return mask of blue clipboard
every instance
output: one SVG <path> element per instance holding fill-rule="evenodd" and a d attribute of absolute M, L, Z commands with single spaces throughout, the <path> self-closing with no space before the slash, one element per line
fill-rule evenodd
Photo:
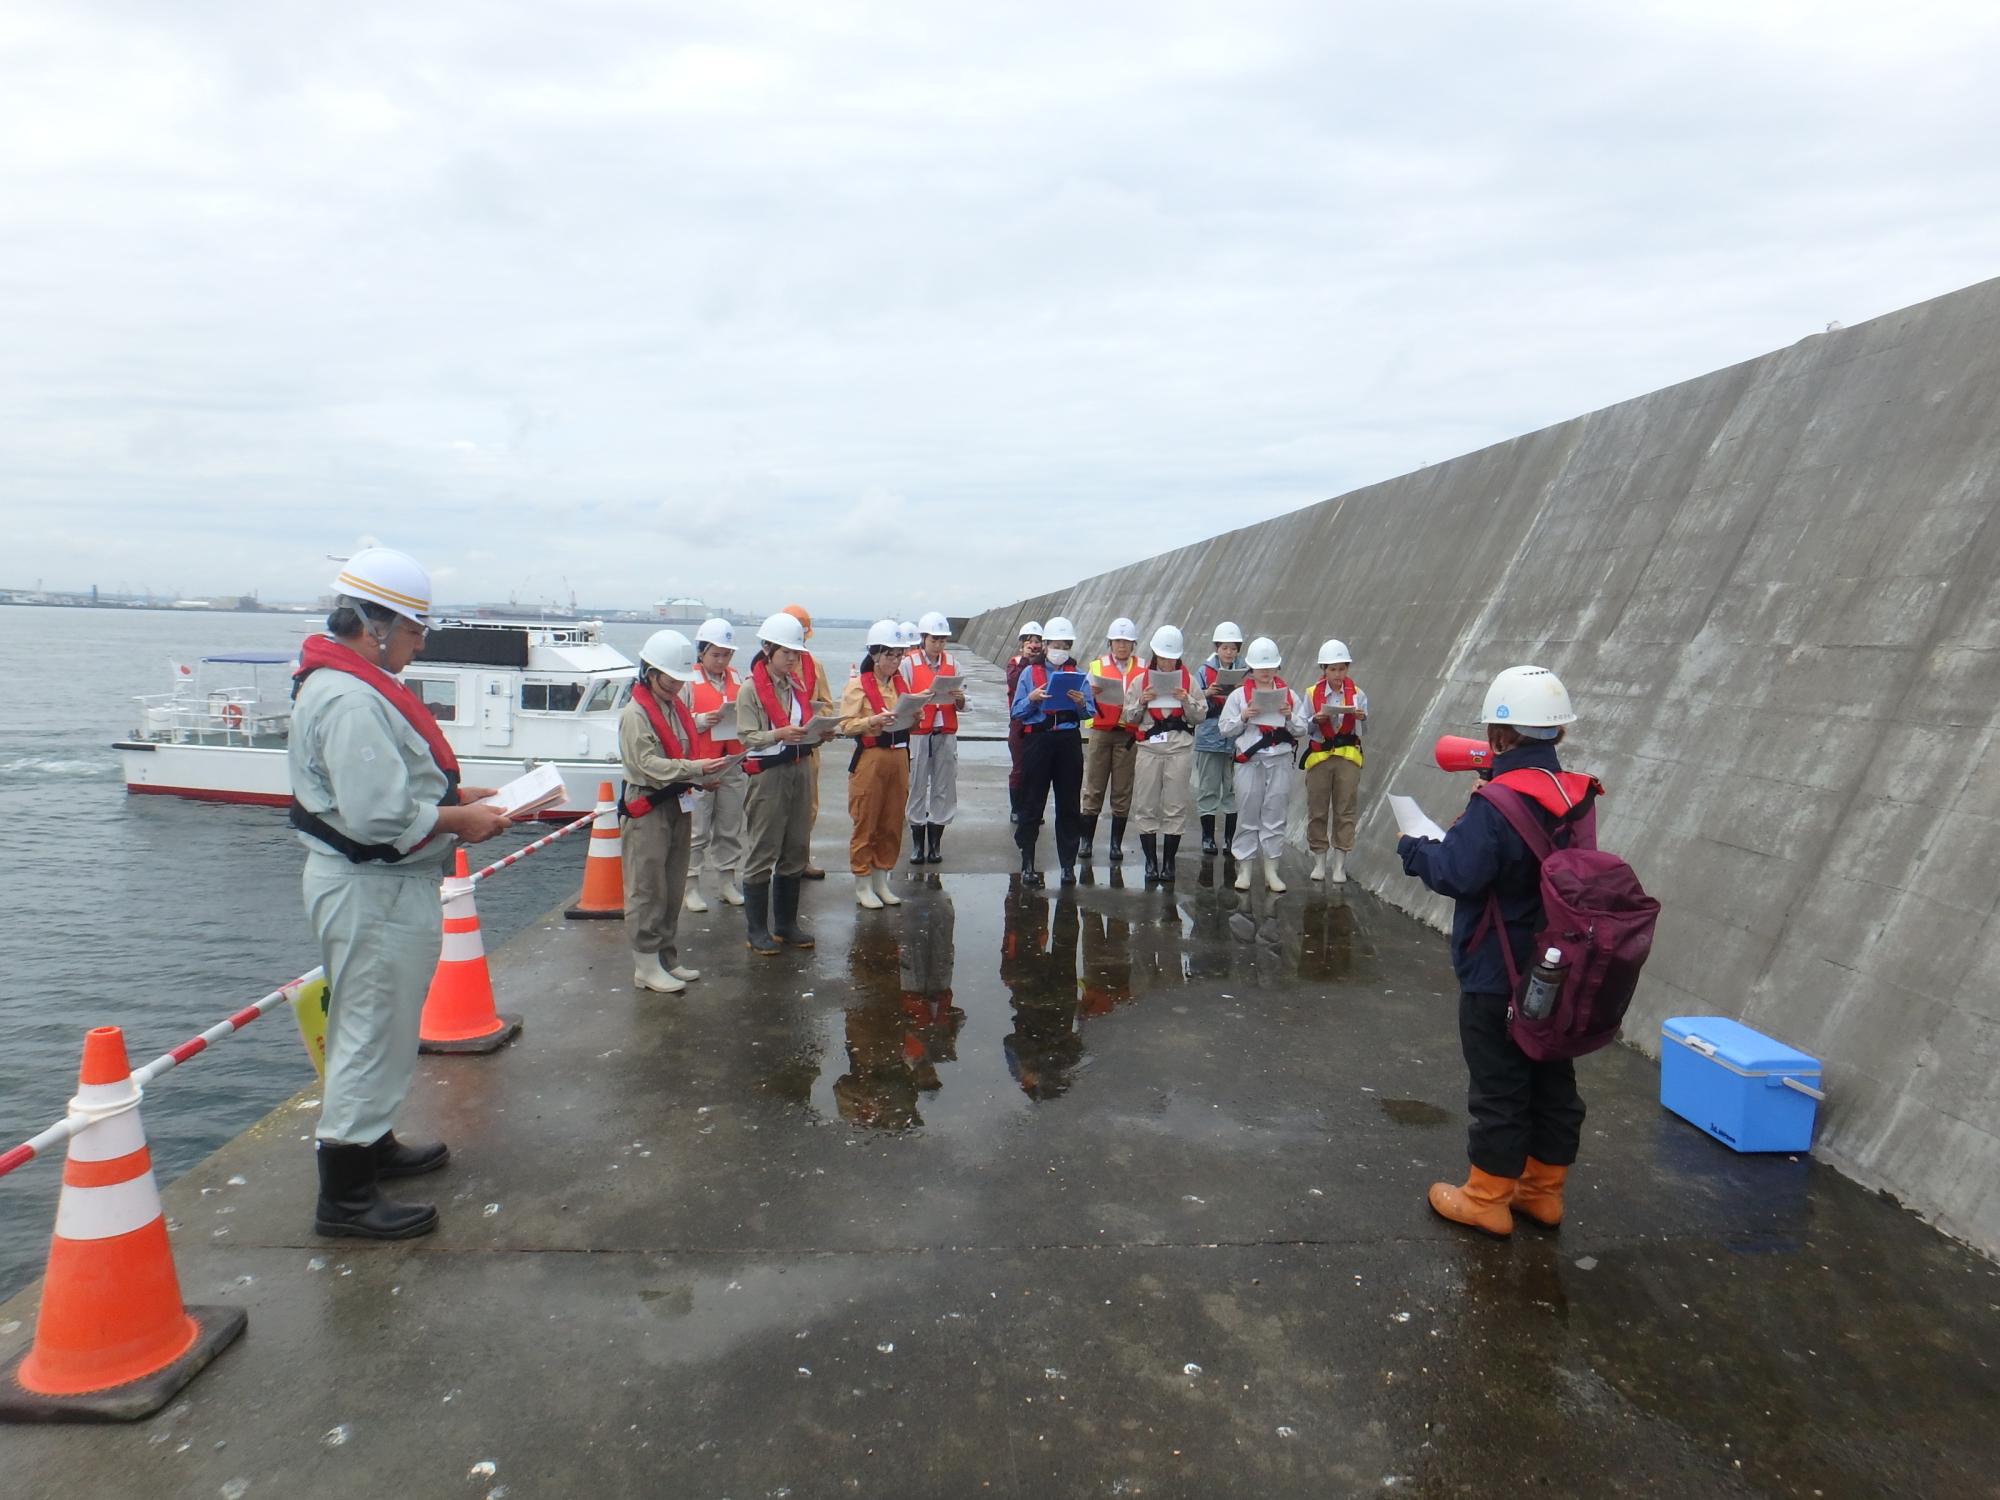
<path fill-rule="evenodd" d="M 1059 702 L 1067 709 L 1069 705 L 1068 693 L 1072 691 L 1088 692 L 1089 682 L 1087 674 L 1079 671 L 1062 670 L 1052 673 L 1049 679 L 1047 689 L 1051 702 Z"/>

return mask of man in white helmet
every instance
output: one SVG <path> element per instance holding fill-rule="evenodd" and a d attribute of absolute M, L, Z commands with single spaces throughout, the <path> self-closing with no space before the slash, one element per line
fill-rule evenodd
<path fill-rule="evenodd" d="M 925 708 L 910 738 L 910 785 L 906 812 L 913 843 L 912 865 L 941 863 L 942 836 L 956 812 L 958 756 L 958 714 L 966 702 L 962 685 L 953 691 L 950 703 Z M 926 613 L 918 623 L 919 643 L 905 665 L 906 692 L 930 693 L 937 679 L 959 676 L 958 665 L 946 649 L 951 636 L 950 622 L 941 612 Z"/>
<path fill-rule="evenodd" d="M 1571 1060 L 1531 1060 L 1510 1038 L 1508 1016 L 1513 997 L 1503 942 L 1511 949 L 1517 973 L 1533 965 L 1532 940 L 1543 924 L 1539 861 L 1486 796 L 1474 795 L 1442 841 L 1401 836 L 1397 846 L 1405 871 L 1456 902 L 1450 947 L 1461 992 L 1458 1023 L 1469 1074 L 1469 1178 L 1463 1186 L 1439 1181 L 1428 1191 L 1431 1208 L 1447 1219 L 1502 1236 L 1510 1234 L 1516 1209 L 1547 1227 L 1561 1222 L 1563 1181 L 1578 1152 L 1584 1111 Z M 1533 665 L 1501 671 L 1487 691 L 1482 714 L 1494 760 L 1480 775 L 1518 793 L 1559 844 L 1567 839 L 1563 829 L 1592 808 L 1600 788 L 1592 778 L 1563 771 L 1556 749 L 1576 716 L 1567 690 L 1554 673 Z M 1499 913 L 1499 931 L 1490 918 L 1489 905 Z"/>
<path fill-rule="evenodd" d="M 1233 843 L 1238 819 L 1234 788 L 1234 747 L 1223 739 L 1219 720 L 1231 688 L 1220 680 L 1222 674 L 1236 671 L 1244 640 L 1242 629 L 1232 621 L 1223 621 L 1212 632 L 1213 651 L 1197 673 L 1204 695 L 1206 713 L 1195 732 L 1193 769 L 1197 812 L 1201 824 L 1203 856 L 1217 855 L 1216 817 L 1226 818 L 1221 848 Z"/>
<path fill-rule="evenodd" d="M 658 993 L 679 993 L 700 974 L 678 963 L 677 930 L 687 879 L 696 798 L 706 787 L 712 796 L 716 779 L 730 764 L 725 757 L 699 755 L 700 730 L 682 694 L 698 673 L 694 647 L 682 633 L 667 628 L 651 635 L 640 652 L 641 674 L 619 719 L 619 739 L 626 784 L 621 797 L 625 927 L 634 958 L 634 985 Z"/>
<path fill-rule="evenodd" d="M 329 983 L 325 1074 L 317 1136 L 319 1188 L 314 1229 L 325 1235 L 397 1240 L 429 1232 L 437 1222 L 435 1206 L 385 1199 L 378 1181 L 439 1170 L 449 1159 L 445 1145 L 400 1143 L 391 1128 L 413 1080 L 422 1007 L 442 948 L 439 880 L 457 844 L 484 842 L 509 826 L 507 814 L 481 802 L 493 789 L 459 785 L 459 765 L 429 709 L 397 679 L 423 644 L 430 621 L 431 583 L 425 570 L 402 552 L 371 547 L 348 560 L 335 582 L 326 636 L 309 636 L 302 645 L 288 749 L 292 822 L 307 850 L 303 884 L 306 912 L 321 949 Z"/>
<path fill-rule="evenodd" d="M 1071 653 L 1076 633 L 1069 619 L 1057 616 L 1046 623 L 1043 659 L 1028 662 L 1018 676 L 1009 712 L 1024 736 L 1022 806 L 1014 837 L 1021 854 L 1021 884 L 1036 888 L 1046 883 L 1036 861 L 1036 846 L 1050 795 L 1055 800 L 1055 839 L 1063 886 L 1075 884 L 1074 865 L 1081 832 L 1080 795 L 1083 770 L 1080 724 L 1097 710 L 1087 674 L 1079 673 Z M 1063 686 L 1054 680 L 1061 673 L 1076 674 L 1078 686 Z"/>
<path fill-rule="evenodd" d="M 1029 662 L 1042 660 L 1044 648 L 1042 623 L 1031 620 L 1023 625 L 1019 634 L 1019 649 L 1006 665 L 1005 676 L 1007 699 L 1012 704 L 1018 678 Z M 1017 824 L 1020 820 L 1020 806 L 1023 781 L 1022 756 L 1025 743 L 1020 724 L 1010 716 L 1008 734 L 1010 765 L 1008 784 L 1011 822 Z"/>
<path fill-rule="evenodd" d="M 702 888 L 704 872 L 712 872 L 723 903 L 739 907 L 744 899 L 738 882 L 744 842 L 747 778 L 739 765 L 743 744 L 731 733 L 718 736 L 716 730 L 725 718 L 732 722 L 742 680 L 732 665 L 735 648 L 734 627 L 718 616 L 700 625 L 695 642 L 697 671 L 690 686 L 690 703 L 696 725 L 696 758 L 731 758 L 710 789 L 696 792 L 685 907 L 697 914 L 709 910 Z"/>
<path fill-rule="evenodd" d="M 1136 761 L 1137 732 L 1122 720 L 1122 705 L 1099 702 L 1094 687 L 1096 679 L 1117 680 L 1129 687 L 1142 671 L 1136 652 L 1138 630 L 1131 618 L 1121 617 L 1113 621 L 1107 633 L 1107 653 L 1089 663 L 1088 671 L 1093 679 L 1093 701 L 1097 703 L 1086 745 L 1081 807 L 1082 817 L 1081 860 L 1086 866 L 1092 863 L 1095 831 L 1107 796 L 1113 813 L 1107 860 L 1115 865 L 1123 861 L 1122 839 L 1129 815 Z"/>
<path fill-rule="evenodd" d="M 1310 877 L 1344 884 L 1347 879 L 1345 861 L 1354 846 L 1359 784 L 1363 760 L 1362 742 L 1368 716 L 1368 696 L 1352 682 L 1350 651 L 1343 641 L 1331 639 L 1323 643 L 1317 656 L 1321 674 L 1308 693 L 1308 738 L 1302 765 L 1305 773 L 1308 847 L 1315 857 Z"/>

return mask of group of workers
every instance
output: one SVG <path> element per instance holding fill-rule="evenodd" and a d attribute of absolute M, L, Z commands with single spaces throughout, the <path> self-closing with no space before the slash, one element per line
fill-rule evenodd
<path fill-rule="evenodd" d="M 678 962 L 678 912 L 706 909 L 700 875 L 713 872 L 722 901 L 745 909 L 747 945 L 758 955 L 814 946 L 799 907 L 817 801 L 816 747 L 834 734 L 849 738 L 850 855 L 856 903 L 870 909 L 901 904 L 887 883 L 908 824 L 916 864 L 935 862 L 956 807 L 956 719 L 965 702 L 944 616 L 877 623 L 837 709 L 808 643 L 810 617 L 794 606 L 763 621 L 746 679 L 733 668 L 734 630 L 711 619 L 693 640 L 667 629 L 650 637 L 620 727 L 626 918 L 639 988 L 674 993 L 700 974 Z M 491 839 L 512 824 L 488 788 L 460 785 L 458 764 L 428 708 L 398 679 L 425 641 L 431 604 L 430 576 L 404 553 L 373 547 L 346 561 L 325 633 L 303 643 L 290 736 L 291 820 L 307 850 L 303 894 L 330 981 L 314 1230 L 321 1234 L 400 1240 L 435 1228 L 436 1207 L 385 1197 L 381 1182 L 443 1169 L 447 1146 L 399 1140 L 392 1126 L 413 1079 L 422 1002 L 442 948 L 436 880 L 457 846 Z M 1294 759 L 1306 771 L 1315 878 L 1344 879 L 1368 708 L 1338 639 L 1319 650 L 1320 678 L 1303 694 L 1284 684 L 1276 642 L 1244 635 L 1229 621 L 1212 631 L 1212 655 L 1191 671 L 1179 628 L 1156 629 L 1142 664 L 1131 620 L 1113 622 L 1104 655 L 1074 671 L 1075 626 L 1062 617 L 1025 628 L 1008 676 L 1016 775 L 1010 783 L 1024 889 L 1042 885 L 1035 850 L 1051 793 L 1063 883 L 1090 851 L 1108 797 L 1113 860 L 1135 816 L 1150 878 L 1171 885 L 1192 783 L 1206 852 L 1215 853 L 1218 816 L 1244 891 L 1256 860 L 1275 893 Z M 1451 937 L 1472 1120 L 1467 1182 L 1434 1184 L 1428 1201 L 1441 1216 L 1496 1234 L 1511 1233 L 1514 1212 L 1556 1225 L 1585 1115 L 1570 1061 L 1529 1058 L 1510 1035 L 1511 979 L 1542 920 L 1537 857 L 1509 822 L 1476 795 L 1443 839 L 1400 838 L 1404 870 L 1458 903 Z M 1596 782 L 1562 772 L 1556 749 L 1574 716 L 1564 685 L 1546 669 L 1521 666 L 1496 677 L 1483 708 L 1493 776 L 1527 771 L 1551 788 L 1528 805 L 1558 846 L 1597 792 Z"/>
<path fill-rule="evenodd" d="M 1351 652 L 1338 638 L 1324 641 L 1317 655 L 1318 676 L 1303 693 L 1285 684 L 1281 651 L 1269 636 L 1245 642 L 1239 625 L 1225 620 L 1211 632 L 1212 654 L 1190 670 L 1182 629 L 1168 624 L 1154 630 L 1142 661 L 1136 624 L 1122 616 L 1108 627 L 1105 652 L 1080 669 L 1075 665 L 1076 628 L 1067 617 L 1023 625 L 1018 653 L 1007 665 L 1013 764 L 1009 794 L 1023 884 L 1043 885 L 1037 846 L 1051 795 L 1055 805 L 1055 850 L 1064 886 L 1075 883 L 1077 863 L 1092 864 L 1098 824 L 1108 800 L 1111 814 L 1107 858 L 1121 864 L 1128 824 L 1136 820 L 1147 881 L 1174 884 L 1178 850 L 1187 825 L 1191 786 L 1206 857 L 1224 851 L 1237 865 L 1235 888 L 1248 891 L 1259 859 L 1270 892 L 1287 889 L 1278 869 L 1286 832 L 1294 768 L 1304 770 L 1313 879 L 1346 882 L 1346 858 L 1353 847 L 1369 700 L 1351 677 Z"/>

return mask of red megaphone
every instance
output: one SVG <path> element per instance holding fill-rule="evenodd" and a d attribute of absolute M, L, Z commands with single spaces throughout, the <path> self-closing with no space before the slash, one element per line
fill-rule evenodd
<path fill-rule="evenodd" d="M 1488 741 L 1466 737 L 1445 735 L 1436 740 L 1434 752 L 1437 765 L 1446 772 L 1476 771 L 1490 768 L 1493 760 L 1493 751 Z"/>

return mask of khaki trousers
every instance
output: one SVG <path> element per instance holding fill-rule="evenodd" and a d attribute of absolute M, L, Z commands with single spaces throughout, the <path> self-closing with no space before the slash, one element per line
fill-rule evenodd
<path fill-rule="evenodd" d="M 663 966 L 672 969 L 677 961 L 677 928 L 690 861 L 693 815 L 682 810 L 677 796 L 666 795 L 647 815 L 622 822 L 622 856 L 626 934 L 635 953 L 657 953 Z"/>
<path fill-rule="evenodd" d="M 1119 818 L 1128 816 L 1131 804 L 1136 743 L 1123 729 L 1092 730 L 1087 739 L 1080 813 L 1086 818 L 1099 815 L 1106 799 L 1107 787 L 1113 816 Z"/>
<path fill-rule="evenodd" d="M 704 870 L 713 871 L 724 883 L 733 879 L 744 852 L 747 777 L 740 767 L 732 767 L 721 775 L 716 791 L 696 793 L 689 861 L 690 873 L 697 879 Z"/>
<path fill-rule="evenodd" d="M 1333 756 L 1316 763 L 1305 772 L 1308 819 L 1307 832 L 1309 849 L 1314 853 L 1324 853 L 1329 847 L 1329 824 L 1332 830 L 1331 847 L 1349 853 L 1355 844 L 1360 766 L 1342 756 Z"/>
<path fill-rule="evenodd" d="M 899 858 L 910 777 L 910 760 L 906 748 L 862 748 L 848 780 L 848 801 L 852 827 L 850 842 L 850 870 L 857 875 L 866 875 L 876 869 L 894 869 Z"/>
<path fill-rule="evenodd" d="M 813 821 L 817 762 L 810 756 L 789 764 L 770 767 L 749 778 L 746 796 L 747 847 L 741 874 L 745 884 L 770 880 L 773 876 L 796 877 L 806 869 Z"/>
<path fill-rule="evenodd" d="M 1186 826 L 1189 813 L 1191 775 L 1193 766 L 1192 736 L 1176 732 L 1141 744 L 1136 748 L 1133 796 L 1131 802 L 1133 822 L 1139 834 L 1181 835 Z"/>

